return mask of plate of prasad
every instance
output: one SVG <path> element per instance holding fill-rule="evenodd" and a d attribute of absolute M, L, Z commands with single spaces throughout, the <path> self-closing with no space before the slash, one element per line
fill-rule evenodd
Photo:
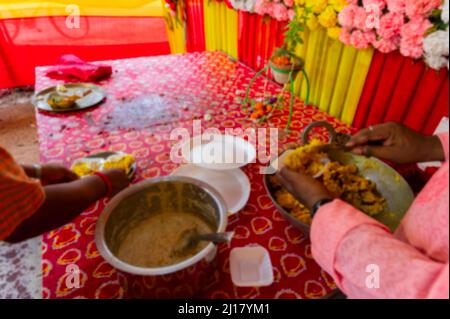
<path fill-rule="evenodd" d="M 137 169 L 135 158 L 131 155 L 123 152 L 118 152 L 107 151 L 103 152 L 95 153 L 80 159 L 74 161 L 70 169 L 75 172 L 80 177 L 93 175 L 94 173 L 110 169 L 119 169 L 125 171 L 130 179 L 134 177 Z"/>
<path fill-rule="evenodd" d="M 400 174 L 387 164 L 376 158 L 354 155 L 353 153 L 338 149 L 332 149 L 325 151 L 324 142 L 314 139 L 309 143 L 294 149 L 284 151 L 276 161 L 294 171 L 306 173 L 321 182 L 327 189 L 333 197 L 342 199 L 364 213 L 374 218 L 394 231 L 414 200 L 414 194 L 410 187 Z M 310 211 L 280 184 L 274 174 L 266 174 L 264 178 L 265 189 L 276 207 L 292 225 L 308 234 L 310 230 L 311 220 Z"/>
<path fill-rule="evenodd" d="M 32 98 L 32 102 L 38 109 L 50 112 L 58 112 L 56 113 L 78 111 L 98 105 L 105 99 L 106 95 L 102 88 L 96 85 L 88 83 L 71 83 L 68 84 L 53 86 L 36 93 Z"/>

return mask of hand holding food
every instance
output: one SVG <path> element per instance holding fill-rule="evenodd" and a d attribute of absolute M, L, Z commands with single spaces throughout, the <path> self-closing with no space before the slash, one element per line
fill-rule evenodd
<path fill-rule="evenodd" d="M 311 210 L 315 203 L 323 199 L 331 199 L 333 198 L 325 187 L 321 182 L 306 174 L 300 171 L 296 172 L 286 167 L 282 167 L 280 171 L 277 173 L 277 177 L 280 184 L 284 187 L 297 199 L 308 209 Z"/>
<path fill-rule="evenodd" d="M 390 122 L 363 129 L 353 136 L 346 146 L 353 147 L 353 153 L 359 155 L 372 156 L 392 161 L 396 163 L 413 163 L 429 161 L 444 161 L 444 152 L 441 144 L 438 138 L 434 136 L 425 136 L 417 132 L 397 123 Z"/>
<path fill-rule="evenodd" d="M 278 174 L 271 179 L 271 183 L 275 190 L 275 198 L 279 205 L 286 209 L 296 218 L 305 224 L 311 224 L 311 210 L 318 201 L 339 198 L 349 203 L 370 216 L 374 216 L 384 211 L 386 207 L 386 201 L 376 188 L 376 184 L 360 175 L 358 168 L 354 164 L 347 165 L 331 160 L 327 154 L 319 149 L 324 143 L 313 139 L 310 144 L 302 146 L 293 151 L 286 156 L 283 165 Z"/>

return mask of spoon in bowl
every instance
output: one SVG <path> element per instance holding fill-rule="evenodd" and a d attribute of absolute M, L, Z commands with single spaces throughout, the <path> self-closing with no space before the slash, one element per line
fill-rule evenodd
<path fill-rule="evenodd" d="M 223 232 L 215 233 L 199 234 L 197 229 L 188 229 L 181 233 L 180 237 L 177 243 L 176 247 L 173 251 L 173 254 L 180 256 L 180 255 L 184 255 L 188 253 L 197 246 L 200 241 L 207 241 L 215 243 L 213 244 L 224 243 L 229 243 L 234 236 L 234 232 Z"/>

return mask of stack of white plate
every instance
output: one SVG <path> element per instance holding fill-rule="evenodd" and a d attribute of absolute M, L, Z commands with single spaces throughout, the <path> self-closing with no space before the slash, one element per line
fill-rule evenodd
<path fill-rule="evenodd" d="M 245 206 L 249 198 L 251 188 L 249 179 L 246 174 L 239 168 L 256 161 L 256 149 L 252 144 L 239 137 L 228 135 L 211 135 L 209 136 L 200 136 L 194 137 L 185 142 L 182 148 L 182 155 L 187 163 L 172 172 L 172 175 L 191 177 L 202 181 L 208 184 L 217 190 L 222 196 L 226 203 L 231 214 L 235 214 Z"/>

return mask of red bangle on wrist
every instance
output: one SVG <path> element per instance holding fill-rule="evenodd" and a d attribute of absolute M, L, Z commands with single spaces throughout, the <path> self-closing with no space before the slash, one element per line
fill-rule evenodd
<path fill-rule="evenodd" d="M 112 189 L 112 184 L 108 176 L 100 172 L 97 172 L 93 175 L 100 177 L 103 181 L 107 189 L 106 197 L 111 197 L 113 188 Z"/>

